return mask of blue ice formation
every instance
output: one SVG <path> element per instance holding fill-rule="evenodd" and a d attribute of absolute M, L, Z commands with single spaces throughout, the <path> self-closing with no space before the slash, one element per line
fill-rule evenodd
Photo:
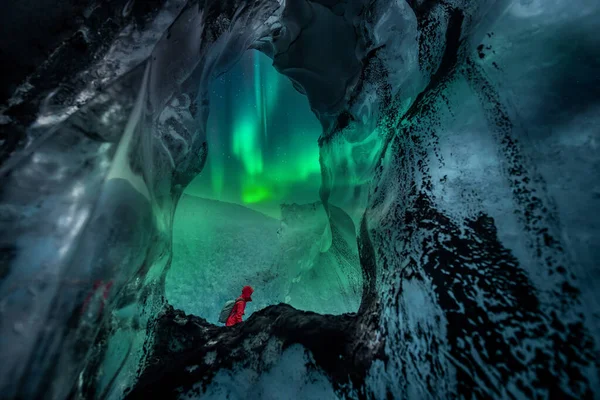
<path fill-rule="evenodd" d="M 0 119 L 0 247 L 0 392 L 4 398 L 144 398 L 160 392 L 163 398 L 245 396 L 231 387 L 252 387 L 258 397 L 275 398 L 286 387 L 303 397 L 430 399 L 461 398 L 599 398 L 599 213 L 600 67 L 598 31 L 600 4 L 592 0 L 397 0 L 120 1 L 92 5 L 40 3 L 29 18 L 14 4 L 3 13 L 3 64 L 7 65 Z M 273 66 L 304 94 L 324 129 L 319 140 L 321 174 L 320 203 L 326 219 L 318 251 L 355 254 L 360 264 L 360 304 L 354 313 L 327 316 L 281 304 L 258 310 L 242 325 L 228 330 L 170 307 L 165 296 L 165 281 L 171 265 L 174 210 L 187 184 L 201 172 L 211 148 L 205 137 L 210 82 L 233 65 L 247 49 L 257 49 L 273 59 Z"/>

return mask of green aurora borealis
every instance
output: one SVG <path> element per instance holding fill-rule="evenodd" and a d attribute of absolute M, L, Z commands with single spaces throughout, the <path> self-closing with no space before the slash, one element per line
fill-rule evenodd
<path fill-rule="evenodd" d="M 201 174 L 192 181 L 185 192 L 192 195 L 245 205 L 273 216 L 279 216 L 279 204 L 284 203 L 304 203 L 317 201 L 320 181 L 319 150 L 317 140 L 321 132 L 321 126 L 309 107 L 307 98 L 295 90 L 291 82 L 274 69 L 271 59 L 257 51 L 248 51 L 232 69 L 214 81 L 210 90 L 210 113 L 207 126 L 209 153 L 206 165 Z"/>

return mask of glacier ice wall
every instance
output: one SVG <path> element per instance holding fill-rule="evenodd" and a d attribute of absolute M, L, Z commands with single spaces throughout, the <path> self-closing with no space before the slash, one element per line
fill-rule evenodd
<path fill-rule="evenodd" d="M 2 338 L 0 351 L 10 361 L 2 365 L 1 391 L 8 396 L 65 398 L 70 393 L 84 397 L 110 395 L 114 389 L 119 393 L 134 376 L 143 353 L 144 333 L 163 301 L 164 277 L 170 263 L 170 232 L 174 206 L 185 185 L 201 170 L 207 154 L 203 134 L 207 113 L 207 86 L 211 76 L 224 69 L 270 28 L 265 21 L 279 5 L 268 2 L 240 14 L 237 2 L 192 3 L 164 2 L 152 7 L 141 3 L 125 2 L 121 6 L 92 7 L 87 21 L 57 48 L 53 56 L 10 97 L 3 118 L 3 142 L 2 235 L 3 256 L 2 275 Z M 111 32 L 99 36 L 87 35 L 99 26 L 109 25 Z M 51 82 L 59 88 L 47 95 L 47 83 Z M 39 87 L 33 85 L 42 77 L 49 80 Z M 75 76 L 69 76 L 70 68 L 82 68 Z M 42 111 L 26 114 L 28 107 L 37 107 Z M 75 52 L 79 63 L 70 62 Z M 96 342 L 99 351 L 89 349 Z M 63 71 L 58 63 L 64 57 Z M 81 374 L 85 364 L 92 365 Z"/>
<path fill-rule="evenodd" d="M 600 6 L 593 0 L 562 1 L 338 1 L 230 2 L 159 3 L 148 9 L 127 1 L 115 16 L 102 7 L 85 12 L 83 23 L 52 54 L 8 100 L 2 114 L 1 268 L 1 351 L 6 361 L 0 368 L 0 390 L 8 396 L 34 397 L 43 391 L 52 398 L 137 395 L 158 389 L 174 398 L 185 389 L 190 396 L 218 393 L 241 375 L 260 384 L 263 371 L 277 388 L 273 357 L 309 364 L 305 378 L 318 381 L 326 396 L 330 390 L 321 377 L 327 376 L 339 396 L 364 398 L 535 397 L 598 398 L 598 227 L 598 170 L 599 44 L 595 34 L 599 24 Z M 347 216 L 355 228 L 363 277 L 361 305 L 356 315 L 320 316 L 279 305 L 256 312 L 243 326 L 227 331 L 169 309 L 163 310 L 164 279 L 170 264 L 172 211 L 186 184 L 201 170 L 209 145 L 203 138 L 209 104 L 205 92 L 212 76 L 230 66 L 247 48 L 256 48 L 273 58 L 274 66 L 306 94 L 323 127 L 320 145 L 322 178 L 321 197 L 333 236 L 340 231 L 337 215 Z M 170 348 L 163 334 L 180 331 L 187 339 Z M 323 346 L 317 338 L 325 331 L 335 346 Z M 302 345 L 311 356 L 298 357 L 294 343 Z M 211 366 L 238 372 L 217 375 Z M 109 13 L 114 24 L 101 24 Z M 96 35 L 98 25 L 111 28 Z"/>

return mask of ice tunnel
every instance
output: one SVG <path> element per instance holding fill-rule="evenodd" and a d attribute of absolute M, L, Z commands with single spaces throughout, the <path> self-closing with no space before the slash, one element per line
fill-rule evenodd
<path fill-rule="evenodd" d="M 600 309 L 599 305 L 600 157 L 600 3 L 594 0 L 252 0 L 44 1 L 0 4 L 0 177 L 0 397 L 8 399 L 135 399 L 142 398 L 235 399 L 307 399 L 600 398 Z M 205 200 L 195 203 L 196 215 L 181 214 L 203 172 L 214 172 L 211 155 L 226 131 L 211 132 L 210 118 L 231 108 L 218 106 L 210 91 L 222 76 L 240 64 L 248 51 L 260 52 L 284 80 L 302 94 L 320 125 L 316 146 L 319 176 L 318 200 L 279 208 L 276 221 L 285 227 L 273 243 L 287 243 L 292 250 L 259 271 L 266 286 L 276 270 L 287 289 L 260 306 L 241 324 L 223 328 L 203 308 L 222 301 L 177 272 L 177 218 L 207 228 L 194 234 L 199 242 L 220 241 L 215 215 L 244 222 L 244 230 L 260 225 L 254 214 L 242 216 Z M 289 287 L 300 288 L 297 261 L 323 259 L 322 270 L 343 265 L 325 285 L 304 296 L 289 295 Z M 260 171 L 254 159 L 241 156 L 254 137 L 250 129 L 240 129 L 234 147 L 248 171 Z M 335 301 L 333 287 L 352 289 L 354 305 L 345 310 L 317 308 Z M 239 238 L 230 242 L 271 254 L 232 225 L 226 227 Z M 288 134 L 286 143 L 295 157 L 307 143 Z M 214 255 L 205 247 L 196 266 L 202 275 Z M 250 198 L 265 196 L 256 183 L 247 181 Z M 222 117 L 223 121 L 248 127 L 242 117 Z M 192 284 L 185 294 L 171 292 Z"/>

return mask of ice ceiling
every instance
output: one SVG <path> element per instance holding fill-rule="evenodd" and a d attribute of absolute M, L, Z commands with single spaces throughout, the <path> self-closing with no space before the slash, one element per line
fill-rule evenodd
<path fill-rule="evenodd" d="M 2 4 L 0 42 L 3 71 L 0 125 L 0 280 L 0 392 L 3 398 L 348 398 L 444 399 L 449 398 L 598 398 L 600 389 L 598 236 L 600 228 L 600 160 L 598 154 L 600 102 L 599 3 L 595 0 L 504 1 L 418 0 L 257 0 L 54 2 L 47 0 L 26 8 L 27 3 Z M 356 312 L 332 315 L 303 311 L 283 303 L 256 310 L 246 322 L 228 330 L 183 310 L 186 304 L 169 304 L 168 274 L 173 274 L 173 221 L 177 204 L 192 201 L 184 192 L 206 167 L 213 184 L 226 186 L 206 157 L 224 136 L 210 132 L 210 113 L 231 112 L 235 107 L 214 108 L 209 88 L 251 48 L 271 59 L 274 68 L 304 96 L 321 125 L 318 147 L 321 201 L 281 209 L 286 244 L 308 236 L 314 261 L 324 256 L 341 277 L 355 277 L 350 266 L 360 265 L 360 278 L 341 282 L 361 298 Z M 268 161 L 273 155 L 255 152 L 268 129 L 259 129 L 258 113 L 240 105 L 240 117 L 223 118 L 233 126 L 230 150 L 244 168 L 236 194 L 251 201 L 268 195 L 271 177 L 291 173 Z M 248 226 L 272 223 L 201 200 L 196 209 L 238 217 Z M 267 83 L 256 94 L 264 115 L 272 107 Z M 325 222 L 319 232 L 297 228 L 306 220 Z M 283 141 L 301 161 L 305 142 L 296 143 Z M 290 244 L 290 259 L 312 253 Z M 298 162 L 310 172 L 314 165 Z"/>

